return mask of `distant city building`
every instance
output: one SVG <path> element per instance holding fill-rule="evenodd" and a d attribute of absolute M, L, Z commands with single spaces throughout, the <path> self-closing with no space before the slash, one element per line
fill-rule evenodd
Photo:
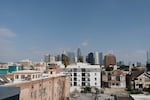
<path fill-rule="evenodd" d="M 150 50 L 148 50 L 147 53 L 147 64 L 150 64 Z"/>
<path fill-rule="evenodd" d="M 103 65 L 103 53 L 101 51 L 99 54 L 99 64 L 102 65 Z"/>
<path fill-rule="evenodd" d="M 69 59 L 70 63 L 75 63 L 75 53 L 73 52 L 66 52 L 66 55 Z"/>
<path fill-rule="evenodd" d="M 96 65 L 100 64 L 99 61 L 99 57 L 100 59 L 99 54 L 99 52 L 94 52 L 94 64 Z"/>
<path fill-rule="evenodd" d="M 82 55 L 80 48 L 78 48 L 77 51 L 77 62 L 80 62 L 80 57 L 81 59 Z"/>
<path fill-rule="evenodd" d="M 32 65 L 32 61 L 28 59 L 24 59 L 26 60 L 22 60 L 17 63 L 24 66 L 24 67 L 28 67 Z"/>
<path fill-rule="evenodd" d="M 139 67 L 143 66 L 142 65 L 141 62 L 136 62 L 136 66 Z"/>
<path fill-rule="evenodd" d="M 101 70 L 99 65 L 90 65 L 87 63 L 76 63 L 78 64 L 69 65 L 65 68 L 60 68 L 62 69 L 64 73 L 71 75 L 71 90 L 76 89 L 74 88 L 80 89 L 82 87 L 87 87 L 85 86 L 91 87 L 93 86 L 99 88 L 101 87 Z"/>
<path fill-rule="evenodd" d="M 57 55 L 56 57 L 56 61 L 61 61 L 62 60 L 61 55 Z"/>
<path fill-rule="evenodd" d="M 115 55 L 111 54 L 106 55 L 104 57 L 104 61 L 105 67 L 107 67 L 111 65 L 114 66 L 112 65 L 116 65 L 116 59 Z"/>
<path fill-rule="evenodd" d="M 92 52 L 88 54 L 87 61 L 89 64 L 94 65 L 94 54 Z"/>
<path fill-rule="evenodd" d="M 118 63 L 117 61 L 117 66 L 123 66 L 124 64 L 124 62 L 123 61 L 119 61 Z"/>
<path fill-rule="evenodd" d="M 46 55 L 44 55 L 44 62 L 48 63 L 49 62 L 54 63 L 55 61 L 55 56 L 48 54 Z"/>

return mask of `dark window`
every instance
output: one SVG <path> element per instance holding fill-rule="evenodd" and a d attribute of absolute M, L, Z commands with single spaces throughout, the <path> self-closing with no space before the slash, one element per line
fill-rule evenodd
<path fill-rule="evenodd" d="M 77 81 L 77 78 L 74 78 L 74 81 Z"/>
<path fill-rule="evenodd" d="M 116 76 L 116 80 L 119 81 L 120 81 L 120 76 Z"/>
<path fill-rule="evenodd" d="M 14 77 L 17 79 L 20 77 L 17 75 Z"/>
<path fill-rule="evenodd" d="M 74 76 L 77 76 L 77 73 L 74 73 Z"/>
<path fill-rule="evenodd" d="M 82 76 L 85 76 L 85 73 L 82 73 Z"/>
<path fill-rule="evenodd" d="M 74 68 L 74 72 L 77 72 L 77 68 Z"/>
<path fill-rule="evenodd" d="M 143 84 L 139 84 L 139 88 L 143 88 Z"/>
<path fill-rule="evenodd" d="M 74 82 L 74 86 L 77 86 L 77 82 Z"/>
<path fill-rule="evenodd" d="M 80 69 L 83 71 L 81 72 L 85 72 L 85 69 L 84 68 Z"/>
<path fill-rule="evenodd" d="M 21 75 L 21 79 L 24 79 L 25 77 L 25 75 Z"/>
<path fill-rule="evenodd" d="M 82 81 L 85 81 L 85 78 L 82 78 Z"/>
<path fill-rule="evenodd" d="M 85 82 L 82 82 L 82 86 L 85 86 Z"/>

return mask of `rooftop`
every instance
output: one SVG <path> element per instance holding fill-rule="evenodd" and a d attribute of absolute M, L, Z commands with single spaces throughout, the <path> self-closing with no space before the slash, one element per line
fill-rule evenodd
<path fill-rule="evenodd" d="M 0 100 L 2 100 L 9 97 L 17 95 L 20 93 L 20 89 L 17 87 L 8 87 L 0 86 Z M 10 90 L 11 90 L 11 91 L 10 92 Z"/>

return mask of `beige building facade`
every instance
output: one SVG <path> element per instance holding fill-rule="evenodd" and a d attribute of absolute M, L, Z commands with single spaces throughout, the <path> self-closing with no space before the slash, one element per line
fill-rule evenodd
<path fill-rule="evenodd" d="M 67 97 L 69 97 L 70 85 L 70 81 L 69 77 L 68 77 L 64 75 L 58 75 L 54 77 L 49 77 L 41 79 L 28 81 L 23 82 L 19 83 L 21 82 L 10 84 L 10 86 L 12 86 L 19 87 L 21 92 L 20 93 L 20 100 L 66 100 Z"/>

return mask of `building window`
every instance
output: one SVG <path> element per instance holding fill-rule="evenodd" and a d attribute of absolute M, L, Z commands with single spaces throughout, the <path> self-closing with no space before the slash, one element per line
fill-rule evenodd
<path fill-rule="evenodd" d="M 74 78 L 74 81 L 77 81 L 77 78 Z"/>
<path fill-rule="evenodd" d="M 21 75 L 21 79 L 25 79 L 25 75 Z"/>
<path fill-rule="evenodd" d="M 74 68 L 74 72 L 77 72 L 77 68 Z"/>
<path fill-rule="evenodd" d="M 34 80 L 34 75 L 32 77 Z"/>
<path fill-rule="evenodd" d="M 95 73 L 95 77 L 97 74 L 98 73 Z"/>
<path fill-rule="evenodd" d="M 85 73 L 82 73 L 82 76 L 85 76 Z"/>
<path fill-rule="evenodd" d="M 77 73 L 74 73 L 74 76 L 77 76 Z"/>
<path fill-rule="evenodd" d="M 31 75 L 28 75 L 28 78 L 31 78 Z"/>
<path fill-rule="evenodd" d="M 74 86 L 77 86 L 77 82 L 74 82 Z"/>
<path fill-rule="evenodd" d="M 115 83 L 112 83 L 112 85 L 115 85 Z"/>
<path fill-rule="evenodd" d="M 69 84 L 72 86 L 72 83 Z"/>
<path fill-rule="evenodd" d="M 97 79 L 98 78 L 95 78 L 95 82 Z"/>
<path fill-rule="evenodd" d="M 85 82 L 82 82 L 82 86 L 85 86 Z"/>
<path fill-rule="evenodd" d="M 39 73 L 38 78 L 40 78 L 40 74 Z"/>
<path fill-rule="evenodd" d="M 85 72 L 86 71 L 85 68 L 80 69 L 83 71 L 81 72 Z"/>
<path fill-rule="evenodd" d="M 120 81 L 120 76 L 116 76 L 116 80 L 119 81 Z"/>
<path fill-rule="evenodd" d="M 116 86 L 119 86 L 121 84 L 117 83 L 116 82 Z"/>
<path fill-rule="evenodd" d="M 19 75 L 15 75 L 15 79 L 18 79 L 19 77 Z"/>
<path fill-rule="evenodd" d="M 95 83 L 95 87 L 97 84 L 98 83 Z"/>
<path fill-rule="evenodd" d="M 85 78 L 82 78 L 82 81 L 85 81 Z"/>

